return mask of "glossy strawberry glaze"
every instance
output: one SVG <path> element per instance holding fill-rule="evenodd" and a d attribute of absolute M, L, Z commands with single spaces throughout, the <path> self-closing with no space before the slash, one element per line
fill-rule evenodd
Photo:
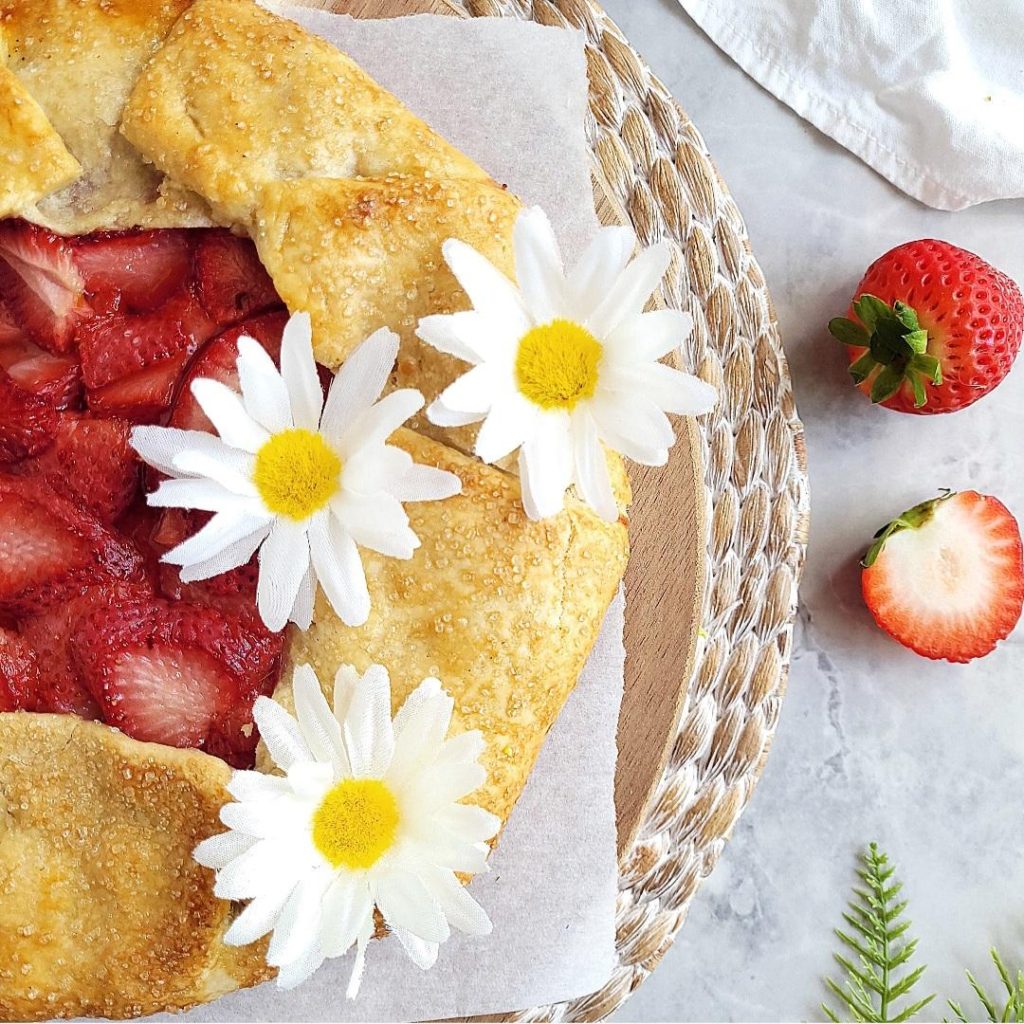
<path fill-rule="evenodd" d="M 286 313 L 250 242 L 218 229 L 139 231 L 64 238 L 20 221 L 0 221 L 0 711 L 56 712 L 98 718 L 138 739 L 204 749 L 238 767 L 252 766 L 257 739 L 250 709 L 257 695 L 272 692 L 279 675 L 285 635 L 265 630 L 255 609 L 256 561 L 204 583 L 182 584 L 176 568 L 160 561 L 161 555 L 201 527 L 209 514 L 149 508 L 144 495 L 160 481 L 157 472 L 143 468 L 128 443 L 132 425 L 156 423 L 197 430 L 213 429 L 188 390 L 192 380 L 203 375 L 236 386 L 237 339 L 244 333 L 254 337 L 277 359 Z"/>

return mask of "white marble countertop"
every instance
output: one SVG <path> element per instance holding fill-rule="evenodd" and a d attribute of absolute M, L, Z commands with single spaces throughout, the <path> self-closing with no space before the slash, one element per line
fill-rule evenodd
<path fill-rule="evenodd" d="M 989 657 L 964 668 L 930 663 L 895 645 L 875 629 L 860 599 L 857 561 L 875 527 L 945 485 L 995 493 L 1024 521 L 1024 358 L 999 390 L 972 408 L 952 416 L 919 419 L 872 408 L 848 385 L 844 354 L 823 329 L 829 316 L 841 313 L 865 266 L 893 244 L 925 236 L 938 236 L 978 252 L 1019 281 L 1024 281 L 1024 202 L 1003 202 L 950 215 L 929 210 L 904 196 L 753 83 L 712 45 L 672 0 L 605 0 L 605 7 L 695 120 L 746 219 L 753 245 L 774 295 L 809 443 L 813 525 L 788 695 L 764 777 L 713 875 L 700 890 L 677 941 L 655 973 L 619 1012 L 616 1020 L 729 1021 L 821 1020 L 822 986 L 859 848 L 877 839 L 900 867 L 922 959 L 930 964 L 920 987 L 972 1004 L 962 972 L 967 965 L 992 982 L 986 949 L 995 942 L 1015 964 L 1024 965 L 1024 857 L 1020 856 L 1021 797 L 1024 792 L 1024 626 Z M 946 1008 L 936 1002 L 932 1020 Z"/>

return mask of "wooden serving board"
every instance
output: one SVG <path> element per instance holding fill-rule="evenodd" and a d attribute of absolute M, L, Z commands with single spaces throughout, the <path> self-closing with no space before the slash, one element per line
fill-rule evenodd
<path fill-rule="evenodd" d="M 627 653 L 624 696 L 619 721 L 615 800 L 620 860 L 628 854 L 669 756 L 693 669 L 705 583 L 706 510 L 703 495 L 703 466 L 696 422 L 690 419 L 676 421 L 678 439 L 666 468 L 629 465 L 635 498 L 630 513 L 631 553 L 626 578 L 625 648 Z M 447 0 L 297 0 L 307 6 L 373 19 L 425 13 L 464 16 L 462 11 Z M 628 217 L 596 170 L 594 176 L 595 206 L 602 224 L 629 224 Z"/>

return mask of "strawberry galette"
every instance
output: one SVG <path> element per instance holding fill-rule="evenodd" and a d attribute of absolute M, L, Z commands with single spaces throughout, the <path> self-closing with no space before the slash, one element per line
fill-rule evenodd
<path fill-rule="evenodd" d="M 659 363 L 689 329 L 682 313 L 643 311 L 668 262 L 660 246 L 633 258 L 633 234 L 608 228 L 575 270 L 565 271 L 550 227 L 330 46 L 246 0 L 0 0 L 0 354 L 0 1018 L 124 1017 L 190 1006 L 272 977 L 294 986 L 329 959 L 354 950 L 353 995 L 369 938 L 391 933 L 420 967 L 429 967 L 452 927 L 483 935 L 490 924 L 464 883 L 481 869 L 587 656 L 626 566 L 629 487 L 619 453 L 657 465 L 674 439 L 665 413 L 702 413 L 714 399 L 706 385 Z"/>

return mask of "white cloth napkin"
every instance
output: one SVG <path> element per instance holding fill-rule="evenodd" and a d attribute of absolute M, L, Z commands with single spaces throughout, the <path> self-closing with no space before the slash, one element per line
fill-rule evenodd
<path fill-rule="evenodd" d="M 908 194 L 939 209 L 956 210 L 991 199 L 1024 197 L 1024 2 L 1020 0 L 679 0 L 683 7 L 712 40 L 754 79 L 814 125 L 843 145 Z"/>

